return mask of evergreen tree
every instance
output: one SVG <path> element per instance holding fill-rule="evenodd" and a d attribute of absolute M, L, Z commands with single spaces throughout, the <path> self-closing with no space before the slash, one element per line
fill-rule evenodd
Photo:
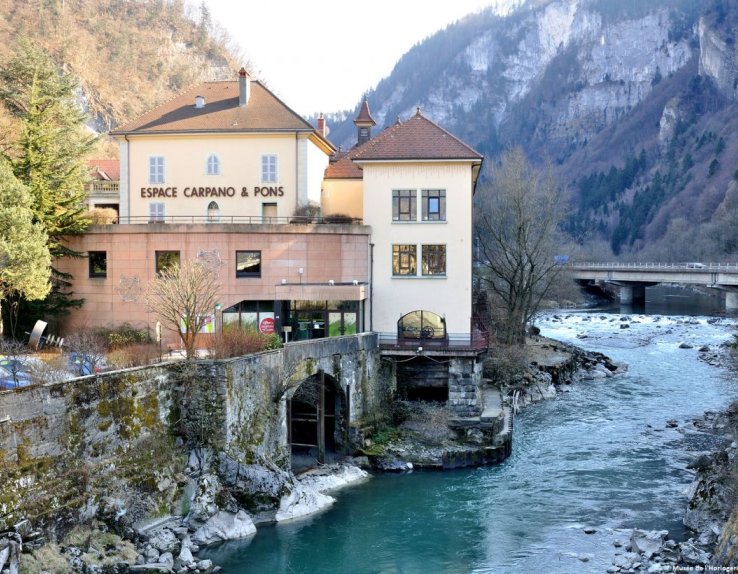
<path fill-rule="evenodd" d="M 17 51 L 0 70 L 0 99 L 11 113 L 20 120 L 21 130 L 20 136 L 7 155 L 16 177 L 29 188 L 35 221 L 42 224 L 48 236 L 50 253 L 55 257 L 75 254 L 63 244 L 63 236 L 83 233 L 88 223 L 85 214 L 85 185 L 89 177 L 86 162 L 95 140 L 85 128 L 85 115 L 74 100 L 78 84 L 71 75 L 60 72 L 47 54 L 26 40 L 20 40 Z"/>
<path fill-rule="evenodd" d="M 29 206 L 31 202 L 28 189 L 14 177 L 11 167 L 6 160 L 0 158 L 0 304 L 5 300 L 18 301 L 19 296 L 29 299 L 43 299 L 50 291 L 50 256 L 47 244 L 47 237 L 41 224 L 33 222 L 33 213 Z M 17 306 L 12 306 L 5 312 L 11 319 L 11 332 L 17 318 Z M 0 313 L 0 335 L 3 335 L 3 321 Z"/>

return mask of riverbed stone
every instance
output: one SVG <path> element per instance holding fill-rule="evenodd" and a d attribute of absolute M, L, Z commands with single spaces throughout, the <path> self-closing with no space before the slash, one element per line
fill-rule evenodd
<path fill-rule="evenodd" d="M 631 532 L 630 543 L 632 551 L 644 555 L 649 559 L 657 552 L 659 551 L 669 532 L 665 530 L 657 531 L 647 531 L 636 529 Z"/>
<path fill-rule="evenodd" d="M 217 542 L 245 538 L 255 534 L 256 528 L 250 516 L 245 511 L 241 510 L 235 514 L 230 512 L 222 511 L 218 512 L 193 534 L 191 538 L 197 544 L 207 545 Z"/>

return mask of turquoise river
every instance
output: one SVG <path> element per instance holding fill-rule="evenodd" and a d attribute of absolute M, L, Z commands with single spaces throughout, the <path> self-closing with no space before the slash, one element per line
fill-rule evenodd
<path fill-rule="evenodd" d="M 690 423 L 708 410 L 719 410 L 738 397 L 738 383 L 724 371 L 698 360 L 698 347 L 732 340 L 736 319 L 695 314 L 677 315 L 595 311 L 567 311 L 542 316 L 537 322 L 544 334 L 604 353 L 629 366 L 627 373 L 611 378 L 579 382 L 566 388 L 556 399 L 528 407 L 515 417 L 512 457 L 498 466 L 453 471 L 374 476 L 364 483 L 338 492 L 333 507 L 308 519 L 261 528 L 251 540 L 229 543 L 208 549 L 207 556 L 223 567 L 224 574 L 251 573 L 359 574 L 568 573 L 604 573 L 614 557 L 614 541 L 627 541 L 627 528 L 666 529 L 678 540 L 689 536 L 680 521 L 686 504 L 685 492 L 693 475 L 685 467 L 697 454 L 715 446 L 717 438 L 697 432 Z M 674 307 L 649 307 L 649 312 L 674 313 Z M 584 527 L 596 528 L 595 534 L 585 534 Z M 683 341 L 694 346 L 690 349 L 678 348 Z M 676 429 L 666 425 L 671 418 L 677 422 Z"/>

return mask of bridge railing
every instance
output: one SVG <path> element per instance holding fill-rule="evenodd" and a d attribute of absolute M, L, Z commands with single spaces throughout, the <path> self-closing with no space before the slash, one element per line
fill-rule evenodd
<path fill-rule="evenodd" d="M 635 270 L 674 270 L 707 271 L 738 272 L 738 263 L 705 263 L 697 262 L 675 263 L 645 262 L 574 262 L 568 266 L 575 269 L 621 269 L 626 270 L 630 269 Z"/>

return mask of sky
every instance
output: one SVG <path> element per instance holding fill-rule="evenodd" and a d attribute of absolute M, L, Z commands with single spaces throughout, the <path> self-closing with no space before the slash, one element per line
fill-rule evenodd
<path fill-rule="evenodd" d="M 452 0 L 432 3 L 427 0 L 374 0 L 370 2 L 358 2 L 354 0 L 206 0 L 213 23 L 224 29 L 251 64 L 257 78 L 266 82 L 269 88 L 289 106 L 303 116 L 321 112 L 333 112 L 354 108 L 366 91 L 375 87 L 381 79 L 389 75 L 396 63 L 412 46 L 458 19 L 494 4 L 505 4 L 511 0 Z"/>

